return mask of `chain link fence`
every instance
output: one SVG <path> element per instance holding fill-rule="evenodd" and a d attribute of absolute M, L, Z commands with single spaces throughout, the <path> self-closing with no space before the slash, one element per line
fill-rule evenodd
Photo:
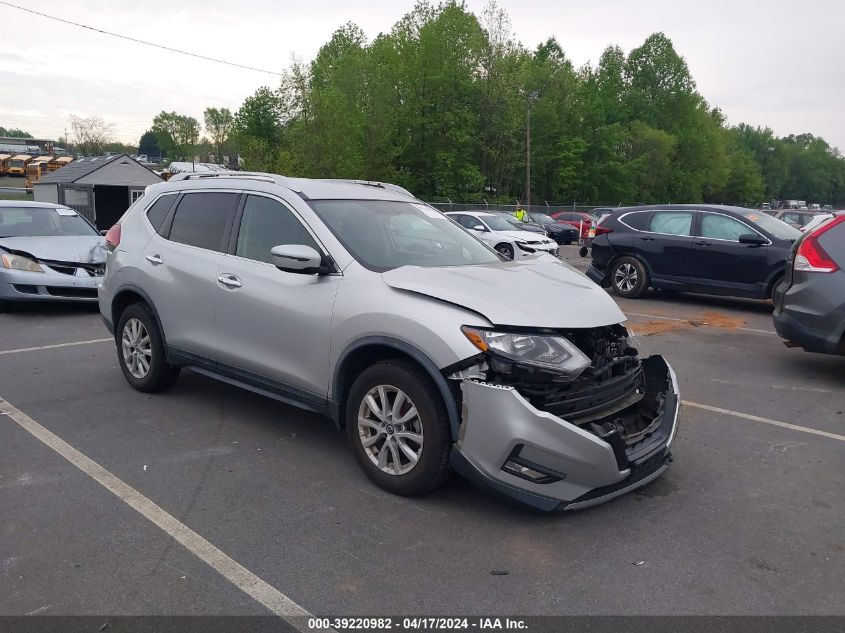
<path fill-rule="evenodd" d="M 519 207 L 529 212 L 549 214 L 568 211 L 587 212 L 597 208 L 611 208 L 633 205 L 617 204 L 608 204 L 604 205 L 598 204 L 580 205 L 576 203 L 567 204 L 555 203 L 546 203 L 525 205 L 493 203 L 483 201 L 476 203 L 454 203 L 450 201 L 428 201 L 432 206 L 443 212 L 452 211 L 496 211 L 512 213 Z"/>

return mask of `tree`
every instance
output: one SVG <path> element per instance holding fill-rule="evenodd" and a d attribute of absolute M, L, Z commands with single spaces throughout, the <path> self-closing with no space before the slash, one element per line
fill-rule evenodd
<path fill-rule="evenodd" d="M 277 139 L 280 129 L 280 123 L 282 115 L 281 101 L 278 93 L 267 87 L 260 87 L 254 94 L 246 99 L 241 107 L 234 116 L 234 128 L 238 135 L 260 139 L 269 142 L 273 142 Z"/>
<path fill-rule="evenodd" d="M 147 130 L 141 137 L 139 141 L 139 146 L 138 150 L 139 154 L 145 155 L 150 159 L 162 157 L 162 151 L 160 147 L 158 139 L 156 135 L 152 130 Z"/>
<path fill-rule="evenodd" d="M 20 129 L 14 128 L 5 128 L 0 125 L 0 137 L 21 138 L 33 138 L 31 134 L 27 132 Z"/>
<path fill-rule="evenodd" d="M 83 155 L 90 155 L 101 154 L 104 150 L 104 146 L 111 141 L 112 137 L 113 125 L 105 122 L 102 118 L 98 117 L 82 118 L 71 114 L 70 123 L 74 139 L 76 152 Z"/>
<path fill-rule="evenodd" d="M 166 151 L 168 155 L 175 159 L 189 160 L 193 158 L 196 145 L 199 139 L 200 125 L 196 119 L 187 115 L 181 115 L 174 112 L 161 111 L 153 120 L 152 130 L 157 137 L 160 147 Z"/>
<path fill-rule="evenodd" d="M 207 108 L 204 112 L 204 118 L 205 126 L 211 138 L 210 140 L 214 147 L 216 154 L 218 163 L 222 163 L 223 158 L 223 147 L 228 138 L 234 124 L 234 118 L 231 112 L 228 108 Z"/>

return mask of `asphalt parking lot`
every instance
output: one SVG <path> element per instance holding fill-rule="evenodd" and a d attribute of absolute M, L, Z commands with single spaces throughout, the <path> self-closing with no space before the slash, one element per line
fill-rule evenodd
<path fill-rule="evenodd" d="M 126 385 L 96 307 L 28 307 L 0 316 L 0 398 L 138 493 L 282 595 L 313 614 L 748 614 L 845 614 L 845 360 L 786 348 L 774 333 L 768 303 L 653 292 L 640 300 L 619 300 L 643 354 L 662 353 L 676 369 L 685 403 L 672 465 L 662 478 L 638 492 L 592 509 L 550 516 L 505 503 L 454 477 L 443 489 L 421 498 L 397 498 L 373 486 L 358 469 L 342 435 L 327 420 L 186 371 L 169 393 L 147 397 Z M 0 614 L 267 614 L 271 611 L 242 590 L 251 577 L 224 574 L 83 471 L 7 415 L 0 418 Z M 583 267 L 570 246 L 563 257 Z"/>

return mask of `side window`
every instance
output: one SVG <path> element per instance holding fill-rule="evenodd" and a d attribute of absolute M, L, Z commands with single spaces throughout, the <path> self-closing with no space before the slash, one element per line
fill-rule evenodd
<path fill-rule="evenodd" d="M 235 254 L 241 257 L 263 262 L 270 263 L 271 259 L 270 250 L 279 245 L 307 245 L 320 252 L 322 251 L 297 217 L 284 205 L 267 197 L 250 195 L 247 199 L 242 216 Z"/>
<path fill-rule="evenodd" d="M 728 216 L 704 212 L 701 217 L 701 237 L 725 240 L 738 241 L 740 235 L 744 234 L 753 233 L 754 231 L 744 224 Z"/>
<path fill-rule="evenodd" d="M 619 221 L 636 230 L 643 231 L 649 231 L 649 222 L 650 212 L 635 212 L 627 214 L 622 218 Z"/>
<path fill-rule="evenodd" d="M 651 217 L 648 230 L 652 232 L 683 236 L 687 236 L 691 235 L 691 230 L 693 214 L 690 212 L 654 212 Z"/>
<path fill-rule="evenodd" d="M 176 209 L 169 235 L 169 239 L 173 241 L 210 250 L 224 251 L 223 241 L 239 194 L 223 192 L 198 192 L 185 194 Z"/>
<path fill-rule="evenodd" d="M 464 215 L 460 215 L 458 220 L 461 225 L 466 228 L 471 229 L 481 224 L 480 220 L 472 216 Z"/>
<path fill-rule="evenodd" d="M 174 194 L 160 196 L 149 208 L 146 213 L 148 219 L 150 223 L 156 231 L 159 231 L 162 223 L 177 196 Z"/>

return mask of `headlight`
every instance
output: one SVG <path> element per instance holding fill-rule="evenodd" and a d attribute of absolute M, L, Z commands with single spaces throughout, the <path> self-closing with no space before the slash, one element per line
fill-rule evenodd
<path fill-rule="evenodd" d="M 521 365 L 536 367 L 562 374 L 570 379 L 576 379 L 591 363 L 590 359 L 573 344 L 562 336 L 498 332 L 463 326 L 461 332 L 480 350 Z"/>
<path fill-rule="evenodd" d="M 535 249 L 522 242 L 516 241 L 515 243 L 519 249 L 525 252 L 530 253 L 534 253 Z"/>
<path fill-rule="evenodd" d="M 13 270 L 17 270 L 31 272 L 44 272 L 41 266 L 33 260 L 24 256 L 6 253 L 0 256 L 0 262 L 2 262 L 2 267 Z"/>

